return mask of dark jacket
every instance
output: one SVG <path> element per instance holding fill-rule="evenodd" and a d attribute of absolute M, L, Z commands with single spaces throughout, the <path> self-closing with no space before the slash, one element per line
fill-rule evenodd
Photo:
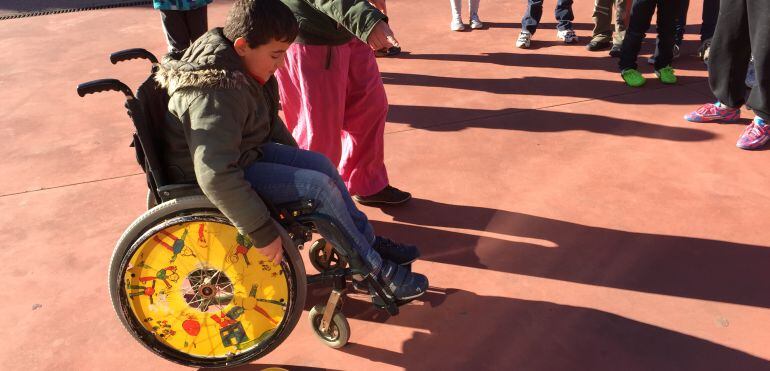
<path fill-rule="evenodd" d="M 299 24 L 300 31 L 296 42 L 313 45 L 340 45 L 348 42 L 354 36 L 366 42 L 375 24 L 382 20 L 387 22 L 387 17 L 378 10 L 366 0 L 282 0 L 293 12 Z"/>
<path fill-rule="evenodd" d="M 169 92 L 168 114 L 165 121 L 163 155 L 169 178 L 173 182 L 196 182 L 210 201 L 231 220 L 241 233 L 249 235 L 256 246 L 264 246 L 278 236 L 266 206 L 244 177 L 243 169 L 261 157 L 260 144 L 270 141 L 297 146 L 278 114 L 277 82 L 272 77 L 264 86 L 248 75 L 231 42 L 223 36 L 222 28 L 209 31 L 192 44 L 179 60 L 166 57 L 161 64 L 155 79 Z"/>

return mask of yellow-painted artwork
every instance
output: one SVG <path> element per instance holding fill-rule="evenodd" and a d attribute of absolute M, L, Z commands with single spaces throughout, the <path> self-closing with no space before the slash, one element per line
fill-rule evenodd
<path fill-rule="evenodd" d="M 161 342 L 176 350 L 198 357 L 225 357 L 251 349 L 270 336 L 284 318 L 288 296 L 288 285 L 283 266 L 275 266 L 263 256 L 232 225 L 211 221 L 192 221 L 169 226 L 147 239 L 132 256 L 124 278 L 125 290 L 133 314 L 137 320 Z"/>

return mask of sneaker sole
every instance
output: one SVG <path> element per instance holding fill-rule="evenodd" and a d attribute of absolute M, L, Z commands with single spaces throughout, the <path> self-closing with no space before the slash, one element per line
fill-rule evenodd
<path fill-rule="evenodd" d="M 360 204 L 369 206 L 370 205 L 397 205 L 402 204 L 412 199 L 412 195 L 407 198 L 402 200 L 396 201 L 367 201 L 359 199 L 357 196 L 353 196 L 353 199 Z"/>

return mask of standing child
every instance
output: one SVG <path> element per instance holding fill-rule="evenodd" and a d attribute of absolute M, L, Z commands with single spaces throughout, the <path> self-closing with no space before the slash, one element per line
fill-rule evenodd
<path fill-rule="evenodd" d="M 629 6 L 632 0 L 595 0 L 594 12 L 592 17 L 594 22 L 594 27 L 591 40 L 587 45 L 588 51 L 597 51 L 612 47 L 609 54 L 614 57 L 619 57 L 622 43 L 627 27 L 629 19 Z M 614 34 L 613 36 L 612 18 L 612 11 L 613 5 L 615 8 L 615 17 Z"/>
<path fill-rule="evenodd" d="M 181 53 L 185 49 L 194 41 L 208 30 L 207 17 L 207 5 L 214 0 L 153 0 L 153 4 L 154 8 L 160 10 L 163 28 L 166 36 L 168 47 L 168 52 L 175 54 Z"/>
<path fill-rule="evenodd" d="M 709 83 L 717 102 L 706 104 L 685 116 L 686 120 L 693 122 L 731 122 L 740 119 L 740 107 L 746 104 L 750 105 L 755 117 L 739 138 L 736 144 L 738 148 L 749 150 L 762 148 L 770 139 L 770 128 L 767 124 L 770 118 L 770 25 L 767 21 L 770 16 L 770 3 L 766 0 L 721 0 L 717 23 L 712 43 L 708 66 L 709 70 Z M 746 99 L 746 92 L 749 82 L 753 87 Z M 746 77 L 752 64 L 755 73 Z M 753 65 L 751 61 L 753 54 Z"/>
<path fill-rule="evenodd" d="M 675 41 L 675 22 L 680 10 L 680 0 L 634 0 L 632 7 L 629 25 L 622 45 L 619 65 L 622 77 L 626 84 L 632 87 L 641 87 L 646 81 L 639 71 L 636 61 L 647 30 L 650 26 L 653 15 L 657 6 L 657 25 L 658 33 L 654 67 L 657 77 L 665 84 L 675 84 L 677 79 L 671 66 Z"/>
<path fill-rule="evenodd" d="M 452 20 L 449 28 L 453 31 L 463 31 L 465 27 L 462 21 L 461 14 L 461 10 L 462 0 L 450 0 L 452 15 Z M 484 27 L 478 15 L 478 11 L 480 0 L 469 0 L 470 25 L 471 29 L 480 29 Z"/>
<path fill-rule="evenodd" d="M 543 0 L 528 0 L 528 5 L 524 16 L 522 20 L 522 29 L 516 43 L 516 47 L 521 48 L 529 48 L 532 37 L 536 31 L 542 16 L 543 6 Z M 574 17 L 572 6 L 573 0 L 558 0 L 555 11 L 555 17 L 558 22 L 557 27 L 557 38 L 568 44 L 576 43 L 578 39 L 573 29 L 572 24 Z"/>

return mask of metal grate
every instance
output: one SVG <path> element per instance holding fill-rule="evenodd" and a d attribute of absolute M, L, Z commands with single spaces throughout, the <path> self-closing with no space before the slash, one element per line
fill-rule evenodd
<path fill-rule="evenodd" d="M 152 5 L 152 0 L 143 0 L 141 1 L 128 1 L 115 4 L 92 5 L 92 6 L 61 9 L 54 9 L 37 11 L 25 12 L 0 16 L 0 21 L 4 20 L 22 18 L 39 16 L 74 12 L 94 10 L 123 7 Z"/>

